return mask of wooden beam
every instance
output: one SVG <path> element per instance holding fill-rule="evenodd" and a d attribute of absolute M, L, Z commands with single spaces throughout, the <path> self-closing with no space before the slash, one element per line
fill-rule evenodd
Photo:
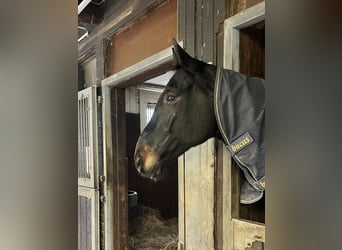
<path fill-rule="evenodd" d="M 127 181 L 126 150 L 125 131 L 126 127 L 125 120 L 125 89 L 113 88 L 111 90 L 111 106 L 112 120 L 113 162 L 113 217 L 114 249 L 128 249 L 128 196 Z"/>
<path fill-rule="evenodd" d="M 101 234 L 104 235 L 105 240 L 104 241 L 105 250 L 114 250 L 114 236 L 113 229 L 114 219 L 113 209 L 114 205 L 113 186 L 114 188 L 113 179 L 113 153 L 112 148 L 113 146 L 111 114 L 111 97 L 110 88 L 105 86 L 106 87 L 102 87 L 103 105 L 102 103 L 103 141 L 103 148 L 104 174 L 105 178 L 103 178 L 104 192 L 104 219 L 106 222 L 101 229 L 102 230 Z M 104 242 L 101 240 L 102 244 Z"/>
<path fill-rule="evenodd" d="M 128 26 L 124 27 L 124 29 L 113 36 L 109 44 L 108 55 L 109 61 L 108 70 L 110 75 L 120 71 L 154 54 L 167 48 L 172 45 L 172 39 L 177 37 L 177 0 L 168 0 L 159 7 L 152 11 L 146 16 Z"/>

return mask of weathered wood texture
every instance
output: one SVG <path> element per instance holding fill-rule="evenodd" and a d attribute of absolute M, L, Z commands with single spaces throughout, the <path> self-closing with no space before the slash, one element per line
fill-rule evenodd
<path fill-rule="evenodd" d="M 227 17 L 232 16 L 246 9 L 259 3 L 265 1 L 263 0 L 227 0 Z"/>
<path fill-rule="evenodd" d="M 179 159 L 179 169 L 178 173 L 179 177 L 179 249 L 213 249 L 216 245 L 215 231 L 218 229 L 215 225 L 215 221 L 217 220 L 215 198 L 217 190 L 215 184 L 216 169 L 215 166 L 215 140 L 212 139 L 186 152 L 184 156 Z M 219 30 L 219 25 L 223 22 L 225 15 L 225 0 L 216 1 L 210 0 L 178 0 L 178 40 L 183 42 L 183 46 L 189 54 L 201 60 L 212 63 L 216 63 L 216 34 Z"/>
<path fill-rule="evenodd" d="M 152 55 L 170 46 L 173 38 L 176 38 L 177 34 L 177 0 L 169 0 L 143 18 L 133 23 L 116 34 L 114 36 L 110 41 L 108 49 L 108 58 L 111 58 L 108 65 L 108 74 L 111 75 Z"/>
<path fill-rule="evenodd" d="M 216 54 L 216 34 L 219 29 L 219 25 L 223 22 L 225 15 L 225 1 L 223 0 L 216 1 L 210 0 L 191 0 L 187 1 L 183 0 L 178 0 L 178 40 L 183 41 L 184 42 L 183 46 L 189 54 L 207 62 L 215 62 Z"/>
<path fill-rule="evenodd" d="M 215 173 L 215 181 L 214 185 L 215 191 L 215 226 L 214 230 L 215 234 L 215 239 L 214 246 L 216 250 L 222 250 L 223 248 L 223 223 L 223 206 L 224 208 L 223 199 L 223 193 L 224 195 L 223 186 L 223 169 L 222 165 L 223 163 L 222 150 L 225 150 L 222 145 L 223 144 L 216 140 L 215 143 L 217 144 L 215 145 L 216 151 L 216 159 L 215 166 L 216 164 Z"/>
<path fill-rule="evenodd" d="M 184 185 L 185 221 L 185 249 L 212 249 L 214 245 L 214 180 L 215 162 L 214 160 L 215 156 L 214 139 L 210 139 L 210 140 L 188 151 L 185 155 L 185 169 L 184 173 L 185 177 Z"/>
<path fill-rule="evenodd" d="M 105 78 L 106 69 L 105 66 L 105 58 L 107 46 L 108 41 L 106 40 L 102 40 L 104 41 L 100 41 L 96 46 L 96 85 L 100 86 L 101 84 L 101 80 Z"/>
<path fill-rule="evenodd" d="M 114 202 L 113 188 L 114 190 L 113 177 L 114 173 L 113 168 L 113 157 L 112 144 L 113 146 L 111 115 L 111 92 L 110 88 L 105 86 L 106 87 L 102 87 L 103 104 L 102 105 L 102 113 L 103 121 L 102 119 L 103 129 L 103 147 L 104 155 L 103 153 L 104 169 L 104 180 L 103 184 L 104 188 L 103 192 L 105 197 L 104 208 L 103 214 L 105 223 L 102 227 L 104 238 L 104 244 L 105 250 L 114 250 L 114 232 L 113 234 L 114 226 L 114 216 L 113 212 Z"/>
<path fill-rule="evenodd" d="M 185 206 L 185 156 L 183 153 L 178 159 L 178 202 L 179 206 L 178 217 L 178 250 L 180 250 L 184 249 L 186 240 L 186 228 L 185 221 L 186 223 Z"/>
<path fill-rule="evenodd" d="M 246 248 L 246 250 L 264 250 L 265 246 L 264 242 L 260 241 L 257 241 L 257 240 L 253 242 L 251 246 Z"/>
<path fill-rule="evenodd" d="M 252 247 L 253 242 L 256 241 L 260 241 L 265 242 L 265 226 L 262 224 L 253 223 L 245 221 L 233 219 L 233 230 L 234 248 L 232 249 L 239 249 L 243 250 L 249 247 L 249 248 L 254 250 L 257 246 Z"/>
<path fill-rule="evenodd" d="M 111 119 L 112 127 L 112 143 L 113 165 L 113 212 L 113 229 L 114 249 L 128 249 L 128 201 L 127 195 L 128 191 L 127 186 L 127 172 L 126 149 L 126 144 L 125 131 L 126 127 L 125 120 L 125 89 L 113 88 L 111 90 L 111 107 L 112 121 Z"/>

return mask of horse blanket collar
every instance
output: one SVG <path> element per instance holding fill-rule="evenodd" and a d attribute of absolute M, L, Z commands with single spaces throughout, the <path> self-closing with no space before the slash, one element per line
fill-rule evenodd
<path fill-rule="evenodd" d="M 215 114 L 219 129 L 228 149 L 238 166 L 242 169 L 247 180 L 256 190 L 263 191 L 265 188 L 265 174 L 264 151 L 264 126 L 265 104 L 265 99 L 264 80 L 256 77 L 248 77 L 235 71 L 218 68 L 216 75 L 214 102 Z"/>

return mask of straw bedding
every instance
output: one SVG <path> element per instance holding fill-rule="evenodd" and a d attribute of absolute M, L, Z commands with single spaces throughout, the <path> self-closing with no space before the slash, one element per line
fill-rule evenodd
<path fill-rule="evenodd" d="M 177 249 L 178 229 L 178 218 L 164 219 L 160 214 L 159 210 L 150 208 L 139 204 L 134 208 L 136 209 L 135 214 L 130 216 L 129 223 L 129 250 L 171 250 Z"/>

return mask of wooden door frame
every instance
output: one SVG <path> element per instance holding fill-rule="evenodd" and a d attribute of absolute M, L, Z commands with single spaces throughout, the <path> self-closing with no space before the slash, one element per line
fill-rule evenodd
<path fill-rule="evenodd" d="M 105 202 L 105 219 L 106 223 L 105 228 L 105 250 L 124 249 L 127 247 L 128 231 L 128 224 L 127 191 L 128 186 L 127 179 L 127 168 L 121 167 L 127 164 L 125 148 L 125 130 L 126 126 L 125 121 L 125 89 L 137 83 L 164 72 L 172 68 L 172 64 L 173 56 L 171 47 L 168 48 L 149 57 L 127 68 L 104 79 L 101 82 L 103 102 L 102 106 L 103 128 L 103 144 L 105 181 L 104 179 L 106 201 Z"/>
<path fill-rule="evenodd" d="M 165 71 L 165 72 L 173 67 L 172 64 L 173 56 L 172 51 L 172 47 L 169 47 L 143 60 L 124 69 L 119 72 L 113 74 L 106 78 L 101 81 L 101 87 L 115 87 L 126 88 L 134 85 L 138 82 L 140 82 L 149 78 L 156 76 L 162 72 Z M 183 42 L 178 43 L 182 46 Z"/>

